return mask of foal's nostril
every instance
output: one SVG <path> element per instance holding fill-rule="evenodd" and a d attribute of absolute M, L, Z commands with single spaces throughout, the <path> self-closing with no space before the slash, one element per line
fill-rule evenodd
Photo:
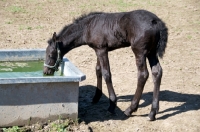
<path fill-rule="evenodd" d="M 49 75 L 49 69 L 46 67 L 44 67 L 43 72 L 44 75 Z"/>
<path fill-rule="evenodd" d="M 47 75 L 47 71 L 43 71 L 43 74 L 46 75 Z"/>
<path fill-rule="evenodd" d="M 43 73 L 45 75 L 47 75 L 48 71 L 47 73 L 48 69 L 45 67 L 44 66 Z"/>
<path fill-rule="evenodd" d="M 48 72 L 48 75 L 52 75 L 52 71 L 50 69 Z"/>

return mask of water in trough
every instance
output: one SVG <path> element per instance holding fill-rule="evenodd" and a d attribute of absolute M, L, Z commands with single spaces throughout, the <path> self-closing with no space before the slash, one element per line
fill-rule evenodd
<path fill-rule="evenodd" d="M 46 75 L 43 75 L 43 67 L 44 61 L 22 61 L 16 62 L 8 61 L 6 62 L 0 62 L 0 78 L 10 78 L 27 77 L 42 77 Z M 54 76 L 61 76 L 61 72 L 59 71 L 54 73 Z"/>

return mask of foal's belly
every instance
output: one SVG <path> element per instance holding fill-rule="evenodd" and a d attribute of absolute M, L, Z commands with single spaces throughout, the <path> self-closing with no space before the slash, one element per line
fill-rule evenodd
<path fill-rule="evenodd" d="M 108 44 L 108 50 L 110 51 L 121 48 L 128 47 L 130 46 L 130 43 L 124 42 L 118 42 L 116 43 Z"/>

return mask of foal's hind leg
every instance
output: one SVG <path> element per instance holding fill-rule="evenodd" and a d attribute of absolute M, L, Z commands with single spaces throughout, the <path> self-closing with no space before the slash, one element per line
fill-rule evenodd
<path fill-rule="evenodd" d="M 148 58 L 152 72 L 153 80 L 154 84 L 153 97 L 152 105 L 150 114 L 149 115 L 150 120 L 152 121 L 156 119 L 155 116 L 159 109 L 159 96 L 160 86 L 162 75 L 162 69 L 160 65 L 159 61 L 156 55 L 149 55 Z"/>
<path fill-rule="evenodd" d="M 100 62 L 98 58 L 97 59 L 96 70 L 97 82 L 97 86 L 95 96 L 93 98 L 93 103 L 97 103 L 101 97 L 102 95 L 102 76 Z"/>
<path fill-rule="evenodd" d="M 129 116 L 133 113 L 131 112 L 137 111 L 139 103 L 146 81 L 147 80 L 149 75 L 146 64 L 146 55 L 144 55 L 142 51 L 140 52 L 135 53 L 137 69 L 138 69 L 138 78 L 137 87 L 134 97 L 131 102 L 131 105 L 125 110 L 124 114 L 128 116 Z"/>

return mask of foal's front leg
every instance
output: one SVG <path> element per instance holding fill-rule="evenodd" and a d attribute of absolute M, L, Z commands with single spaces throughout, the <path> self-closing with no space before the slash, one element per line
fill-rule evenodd
<path fill-rule="evenodd" d="M 102 78 L 101 67 L 99 59 L 97 58 L 96 70 L 97 82 L 97 86 L 95 96 L 93 98 L 93 103 L 97 103 L 101 97 L 102 95 Z"/>
<path fill-rule="evenodd" d="M 109 95 L 110 105 L 108 109 L 109 112 L 114 113 L 115 108 L 116 106 L 116 102 L 117 100 L 115 92 L 113 88 L 112 81 L 112 79 L 110 69 L 109 61 L 108 57 L 108 53 L 107 49 L 99 49 L 95 51 L 97 52 L 96 53 L 100 63 L 101 68 L 101 72 L 103 77 L 105 80 L 108 90 Z"/>

